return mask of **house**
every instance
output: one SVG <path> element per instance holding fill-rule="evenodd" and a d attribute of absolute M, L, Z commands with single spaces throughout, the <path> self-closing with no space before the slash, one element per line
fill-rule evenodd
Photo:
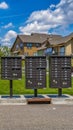
<path fill-rule="evenodd" d="M 73 33 L 69 34 L 71 35 L 65 36 L 64 37 L 60 35 L 46 34 L 33 33 L 30 35 L 17 35 L 16 39 L 11 49 L 11 53 L 14 55 L 20 55 L 25 57 L 26 56 L 44 55 L 47 55 L 45 56 L 49 55 L 54 54 L 54 53 L 60 55 L 72 55 L 73 53 Z"/>
<path fill-rule="evenodd" d="M 15 54 L 27 56 L 32 56 L 37 54 L 37 49 L 42 46 L 40 45 L 44 42 L 42 41 L 45 41 L 48 36 L 47 34 L 40 34 L 34 33 L 30 35 L 17 35 L 16 39 L 11 49 L 12 54 Z"/>
<path fill-rule="evenodd" d="M 59 37 L 55 37 L 52 35 L 43 42 L 41 47 L 39 47 L 37 52 L 39 56 L 40 55 L 47 55 L 45 56 L 53 54 L 62 55 L 73 55 L 73 33 L 70 34 L 70 35 L 62 37 L 63 36 Z"/>
<path fill-rule="evenodd" d="M 25 57 L 26 56 L 31 56 L 38 55 L 37 50 L 38 52 L 38 48 L 42 47 L 44 42 L 47 41 L 45 40 L 51 38 L 51 35 L 47 34 L 32 33 L 31 35 L 17 35 L 16 39 L 11 49 L 11 53 L 14 55 L 20 55 Z M 52 35 L 52 37 L 54 37 L 55 39 L 59 39 L 62 37 L 59 35 Z"/>

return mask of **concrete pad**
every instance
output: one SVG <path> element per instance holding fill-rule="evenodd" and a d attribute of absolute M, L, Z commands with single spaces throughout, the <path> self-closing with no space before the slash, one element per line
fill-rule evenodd
<path fill-rule="evenodd" d="M 61 97 L 56 96 L 58 97 L 55 98 L 52 98 L 52 104 L 62 104 L 73 105 L 73 97 L 69 95 L 65 94 Z M 54 96 L 53 95 L 53 97 L 54 97 Z"/>
<path fill-rule="evenodd" d="M 51 103 L 54 104 L 62 104 L 73 105 L 73 96 L 66 94 L 65 93 L 62 97 L 58 97 L 58 95 L 56 94 L 41 94 L 37 96 L 41 98 L 43 97 L 45 99 L 46 98 L 50 98 L 51 96 Z M 6 97 L 8 98 L 2 98 L 2 96 L 0 96 L 0 105 L 26 105 L 27 103 L 27 99 L 32 98 L 35 96 L 31 94 L 30 96 L 29 94 L 27 95 L 23 96 L 25 95 L 20 95 L 19 94 L 20 98 L 12 98 Z M 50 96 L 49 97 L 49 95 L 50 95 Z"/>
<path fill-rule="evenodd" d="M 11 98 L 8 96 L 0 96 L 4 98 L 0 98 L 0 105 L 25 105 L 26 103 L 26 98 L 25 100 L 24 96 L 20 96 L 22 95 L 18 96 L 14 96 L 13 98 Z M 5 99 L 5 97 L 6 97 L 6 98 Z"/>
<path fill-rule="evenodd" d="M 25 103 L 27 101 L 24 99 L 12 99 L 8 98 L 10 99 L 0 99 L 0 103 Z"/>

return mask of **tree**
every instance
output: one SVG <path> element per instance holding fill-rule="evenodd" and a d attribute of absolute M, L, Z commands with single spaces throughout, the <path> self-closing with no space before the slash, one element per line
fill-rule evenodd
<path fill-rule="evenodd" d="M 2 46 L 1 48 L 0 46 L 0 57 L 5 56 L 9 56 L 10 54 L 10 48 L 6 46 Z"/>

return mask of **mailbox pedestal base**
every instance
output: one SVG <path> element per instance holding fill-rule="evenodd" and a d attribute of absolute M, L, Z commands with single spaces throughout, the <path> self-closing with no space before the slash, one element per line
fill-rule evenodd
<path fill-rule="evenodd" d="M 61 97 L 62 95 L 62 88 L 58 88 L 58 96 Z"/>
<path fill-rule="evenodd" d="M 34 97 L 37 97 L 37 89 L 34 89 Z"/>
<path fill-rule="evenodd" d="M 14 81 L 10 80 L 10 98 L 12 98 L 13 94 L 13 82 Z"/>

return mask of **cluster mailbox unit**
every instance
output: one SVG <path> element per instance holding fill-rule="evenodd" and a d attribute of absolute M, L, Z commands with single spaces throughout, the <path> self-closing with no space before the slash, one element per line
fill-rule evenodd
<path fill-rule="evenodd" d="M 60 91 L 62 88 L 67 88 L 71 87 L 71 56 L 58 56 L 52 55 L 54 56 L 50 56 L 50 63 L 49 67 L 50 75 L 50 87 L 53 88 L 59 88 Z"/>
<path fill-rule="evenodd" d="M 58 88 L 59 92 L 59 95 L 63 94 L 62 93 L 62 88 L 67 88 L 71 87 L 71 56 L 59 56 L 53 55 L 49 57 L 49 75 L 50 87 L 53 88 Z M 34 89 L 35 98 L 37 95 L 37 89 L 44 88 L 46 87 L 46 56 L 26 56 L 25 59 L 25 72 L 26 84 L 26 88 L 29 89 Z M 9 56 L 11 57 L 1 57 L 1 78 L 4 80 L 10 80 L 10 97 L 12 97 L 12 80 L 21 79 L 22 77 L 22 58 L 20 57 L 15 57 Z"/>
<path fill-rule="evenodd" d="M 10 95 L 12 98 L 12 80 L 20 79 L 22 76 L 22 67 L 21 63 L 22 59 L 21 57 L 13 57 L 9 56 L 11 57 L 1 57 L 1 78 L 4 80 L 10 80 Z"/>
<path fill-rule="evenodd" d="M 31 89 L 37 90 L 37 89 L 41 88 L 45 88 L 46 86 L 46 57 L 44 56 L 34 56 L 30 57 L 28 55 L 25 59 L 25 70 L 26 84 L 26 88 Z"/>

